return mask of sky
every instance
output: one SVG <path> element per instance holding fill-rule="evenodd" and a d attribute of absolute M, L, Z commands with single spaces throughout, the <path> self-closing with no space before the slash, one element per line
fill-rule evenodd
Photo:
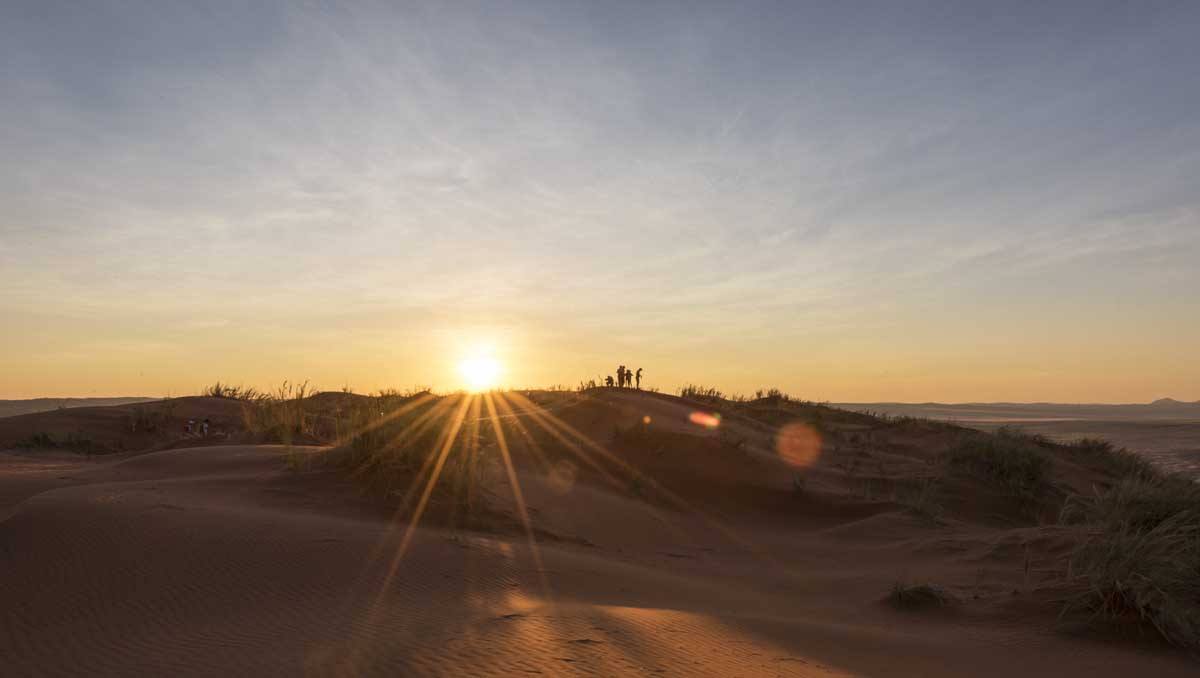
<path fill-rule="evenodd" d="M 215 380 L 261 386 L 304 380 L 325 389 L 462 385 L 457 365 L 468 356 L 491 355 L 509 386 L 574 385 L 625 365 L 645 368 L 645 386 L 670 391 L 688 382 L 744 393 L 771 386 L 817 400 L 1141 402 L 1165 396 L 1200 400 L 1200 3 L 1192 2 L 361 2 L 67 2 L 14 0 L 0 8 L 0 397 L 193 394 Z"/>

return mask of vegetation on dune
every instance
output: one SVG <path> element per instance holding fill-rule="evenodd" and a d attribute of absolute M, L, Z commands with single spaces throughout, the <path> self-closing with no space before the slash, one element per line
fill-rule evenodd
<path fill-rule="evenodd" d="M 955 599 L 944 588 L 930 584 L 906 584 L 902 582 L 897 582 L 884 600 L 895 608 L 906 610 L 914 610 L 944 607 L 953 603 Z"/>
<path fill-rule="evenodd" d="M 1131 473 L 1107 490 L 1089 498 L 1073 497 L 1063 509 L 1063 522 L 1085 524 L 1084 537 L 1070 558 L 1067 577 L 1077 592 L 1064 607 L 1064 615 L 1083 612 L 1100 621 L 1114 624 L 1133 620 L 1149 623 L 1171 643 L 1200 650 L 1200 486 L 1189 479 L 1133 464 Z"/>
<path fill-rule="evenodd" d="M 129 430 L 133 433 L 158 433 L 167 431 L 172 424 L 177 402 L 169 400 L 149 405 L 137 405 L 128 419 Z"/>
<path fill-rule="evenodd" d="M 1003 430 L 993 435 L 982 434 L 966 436 L 948 452 L 947 461 L 951 468 L 967 470 L 1012 495 L 1026 497 L 1037 495 L 1047 483 L 1051 462 L 1048 452 L 1033 439 Z"/>
<path fill-rule="evenodd" d="M 228 384 L 218 381 L 202 390 L 203 396 L 252 402 L 258 401 L 269 398 L 270 394 L 264 393 L 253 387 L 246 387 L 239 385 Z"/>
<path fill-rule="evenodd" d="M 1073 459 L 1097 465 L 1119 478 L 1152 478 L 1161 475 L 1157 468 L 1143 456 L 1123 448 L 1115 448 L 1110 442 L 1094 439 L 1082 438 L 1066 446 L 1067 451 Z"/>
<path fill-rule="evenodd" d="M 946 510 L 940 502 L 949 473 L 977 479 L 1024 505 L 1061 506 L 1060 522 L 1078 531 L 1079 541 L 1063 570 L 1072 593 L 1062 612 L 1110 622 L 1134 620 L 1150 624 L 1172 643 L 1200 649 L 1200 486 L 1186 478 L 1163 473 L 1139 455 L 1093 439 L 1064 444 L 1009 428 L 991 434 L 924 419 L 876 416 L 840 410 L 794 398 L 774 389 L 756 391 L 754 399 L 727 396 L 716 388 L 690 384 L 678 394 L 732 417 L 754 420 L 765 432 L 798 420 L 810 424 L 836 452 L 839 444 L 853 451 L 847 477 L 854 480 L 860 456 L 879 464 L 878 474 L 861 479 L 887 484 L 891 498 L 913 513 L 937 522 Z M 367 485 L 413 508 L 424 488 L 431 487 L 433 501 L 469 516 L 479 511 L 484 471 L 496 458 L 497 440 L 482 399 L 459 395 L 435 396 L 426 389 L 381 392 L 375 395 L 329 394 L 318 408 L 306 383 L 266 393 L 216 384 L 208 393 L 245 401 L 247 430 L 259 441 L 318 442 L 333 448 L 321 458 L 345 469 Z M 688 436 L 636 425 L 615 427 L 609 444 L 619 453 L 655 453 Z M 510 446 L 534 446 L 551 458 L 565 452 L 567 442 L 531 422 L 505 419 L 500 423 Z M 901 610 L 940 607 L 956 602 L 945 589 L 927 584 L 897 584 L 886 600 Z M 1092 495 L 1066 497 L 1053 491 L 1056 463 L 1074 464 L 1106 479 Z M 883 446 L 892 454 L 904 453 L 905 445 L 937 449 L 906 477 L 888 477 L 882 457 L 868 448 Z M 745 455 L 745 443 L 721 432 L 709 443 Z M 649 486 L 635 475 L 629 491 L 644 497 Z M 796 494 L 807 494 L 804 477 L 792 478 Z M 539 394 L 528 394 L 537 407 L 543 404 Z M 428 485 L 435 472 L 439 482 Z M 580 391 L 594 387 L 586 381 Z"/>
<path fill-rule="evenodd" d="M 708 387 L 697 384 L 687 384 L 679 389 L 679 395 L 681 398 L 705 401 L 718 401 L 725 400 L 724 393 L 715 387 Z"/>
<path fill-rule="evenodd" d="M 285 382 L 272 393 L 260 393 L 252 389 L 242 390 L 252 392 L 252 397 L 238 398 L 245 401 L 243 408 L 243 422 L 247 431 L 256 439 L 263 442 L 278 442 L 286 444 L 297 442 L 315 442 L 319 440 L 315 433 L 317 417 L 308 412 L 307 399 L 313 395 L 307 381 L 299 384 Z"/>
<path fill-rule="evenodd" d="M 938 501 L 939 481 L 937 477 L 926 477 L 917 480 L 913 483 L 900 485 L 896 488 L 894 500 L 903 505 L 914 515 L 932 522 L 938 522 L 944 509 Z"/>
<path fill-rule="evenodd" d="M 482 477 L 489 464 L 494 442 L 491 427 L 481 420 L 486 417 L 481 398 L 458 395 L 437 397 L 424 391 L 404 394 L 389 394 L 372 397 L 354 406 L 346 417 L 343 432 L 330 458 L 336 464 L 349 470 L 375 491 L 400 500 L 408 510 L 416 504 L 419 489 L 425 487 L 439 499 L 448 499 L 456 514 L 468 521 L 477 517 L 483 490 Z"/>
<path fill-rule="evenodd" d="M 17 442 L 15 446 L 20 449 L 59 449 L 84 454 L 103 454 L 114 451 L 105 446 L 79 434 L 71 433 L 58 439 L 46 432 L 38 432 L 26 439 Z"/>

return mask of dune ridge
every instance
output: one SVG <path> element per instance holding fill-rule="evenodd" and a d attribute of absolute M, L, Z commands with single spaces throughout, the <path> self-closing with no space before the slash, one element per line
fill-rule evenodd
<path fill-rule="evenodd" d="M 482 474 L 488 518 L 466 525 L 437 498 L 399 561 L 394 558 L 411 527 L 396 517 L 395 500 L 374 495 L 332 463 L 329 447 L 233 444 L 89 458 L 59 452 L 0 454 L 0 652 L 13 675 L 123 675 L 168 672 L 179 675 L 745 675 L 780 676 L 913 675 L 1195 675 L 1194 662 L 1155 640 L 1064 634 L 1056 619 L 1054 570 L 1069 542 L 1068 530 L 1013 515 L 995 498 L 996 512 L 959 510 L 955 498 L 981 490 L 965 477 L 945 489 L 943 515 L 932 520 L 881 487 L 920 474 L 947 432 L 920 424 L 855 444 L 870 432 L 855 414 L 827 425 L 846 429 L 805 469 L 780 459 L 771 442 L 778 427 L 729 411 L 715 430 L 691 424 L 689 413 L 720 408 L 666 396 L 602 390 L 588 394 L 531 394 L 532 410 L 550 409 L 567 425 L 597 440 L 656 484 L 634 489 L 577 464 L 567 483 L 557 471 L 570 456 L 540 460 L 515 432 L 508 440 L 538 550 L 533 552 L 501 467 L 491 465 Z M 936 582 L 962 601 L 953 607 L 916 613 L 894 609 L 884 599 L 897 582 Z M 1062 467 L 1063 483 L 1087 483 L 1092 476 L 1086 468 Z M 510 422 L 539 430 L 528 411 L 516 407 Z M 652 433 L 617 436 L 647 417 Z M 859 471 L 846 470 L 861 455 Z"/>

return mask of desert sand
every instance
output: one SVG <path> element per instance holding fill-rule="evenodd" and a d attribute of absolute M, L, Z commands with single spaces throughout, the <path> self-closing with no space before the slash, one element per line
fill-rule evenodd
<path fill-rule="evenodd" d="M 395 501 L 362 492 L 361 483 L 321 461 L 327 447 L 232 444 L 88 457 L 61 450 L 16 451 L 0 455 L 0 654 L 4 675 L 330 675 L 1033 676 L 1195 676 L 1195 661 L 1153 637 L 1115 637 L 1073 631 L 1058 620 L 1054 576 L 1066 541 L 1059 527 L 1010 519 L 1002 505 L 966 481 L 949 489 L 943 519 L 927 521 L 886 496 L 872 496 L 870 481 L 920 474 L 939 434 L 920 430 L 872 437 L 862 444 L 821 442 L 804 458 L 780 454 L 778 427 L 729 415 L 715 428 L 693 422 L 698 404 L 667 396 L 600 389 L 590 395 L 544 394 L 509 415 L 532 429 L 550 413 L 610 451 L 612 459 L 589 465 L 584 456 L 547 459 L 512 439 L 515 472 L 530 519 L 528 532 L 501 464 L 486 471 L 487 519 L 463 522 L 435 500 L 419 527 L 395 515 Z M 954 593 L 958 604 L 931 610 L 898 610 L 883 600 L 897 582 L 934 582 Z M 648 447 L 612 443 L 613 431 L 649 418 L 656 436 Z M 1087 468 L 1056 468 L 1062 484 L 1090 482 Z M 848 475 L 846 460 L 854 456 L 872 471 Z M 637 482 L 619 476 L 622 465 L 637 469 Z"/>
<path fill-rule="evenodd" d="M 1085 438 L 1098 438 L 1135 451 L 1151 460 L 1159 467 L 1200 479 L 1200 402 L 1182 402 L 1169 399 L 1161 399 L 1152 403 L 1127 405 L 1068 405 L 1043 403 L 1027 404 L 990 403 L 948 405 L 935 403 L 913 404 L 885 403 L 848 403 L 835 405 L 844 409 L 876 412 L 896 416 L 920 417 L 953 422 L 974 428 L 993 431 L 1003 426 L 1015 426 L 1025 431 L 1063 442 Z"/>

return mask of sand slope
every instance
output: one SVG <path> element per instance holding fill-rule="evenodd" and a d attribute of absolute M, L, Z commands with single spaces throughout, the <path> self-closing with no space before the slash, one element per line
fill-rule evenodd
<path fill-rule="evenodd" d="M 1020 539 L 964 525 L 930 528 L 902 512 L 800 503 L 785 509 L 727 503 L 717 511 L 687 511 L 646 502 L 581 477 L 567 487 L 524 462 L 518 471 L 538 533 L 540 568 L 517 522 L 480 533 L 420 527 L 398 561 L 406 528 L 341 476 L 326 470 L 288 470 L 284 458 L 322 454 L 318 448 L 227 446 L 171 450 L 104 462 L 69 456 L 0 455 L 0 651 L 6 675 L 618 675 L 825 676 L 1196 675 L 1194 662 L 1153 642 L 1106 642 L 1057 633 L 1039 598 L 1011 595 L 1019 583 Z M 906 614 L 879 603 L 901 577 L 961 583 L 979 602 L 958 610 Z M 1047 551 L 1055 548 L 1052 530 L 1032 534 Z M 511 502 L 497 492 L 496 511 L 512 512 Z"/>
<path fill-rule="evenodd" d="M 0 450 L 12 448 L 59 449 L 91 454 L 108 454 L 160 448 L 187 440 L 189 445 L 208 444 L 241 431 L 243 404 L 237 400 L 197 396 L 189 396 L 155 401 L 125 403 L 120 405 L 75 407 L 0 417 Z M 187 420 L 200 421 L 210 419 L 210 439 L 201 441 L 198 433 L 188 437 L 184 432 Z"/>

